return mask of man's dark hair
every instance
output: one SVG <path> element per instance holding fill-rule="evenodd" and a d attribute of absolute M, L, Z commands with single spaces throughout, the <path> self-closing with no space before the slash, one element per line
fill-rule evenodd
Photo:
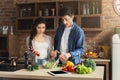
<path fill-rule="evenodd" d="M 68 7 L 62 7 L 60 10 L 60 16 L 70 15 L 69 16 L 75 15 L 74 14 L 74 12 L 72 8 Z"/>

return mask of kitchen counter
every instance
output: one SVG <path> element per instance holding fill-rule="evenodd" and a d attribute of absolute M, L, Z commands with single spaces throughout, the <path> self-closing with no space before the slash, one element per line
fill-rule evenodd
<path fill-rule="evenodd" d="M 25 69 L 18 70 L 14 72 L 8 72 L 0 71 L 0 77 L 3 78 L 9 78 L 24 79 L 40 79 L 44 80 L 42 79 L 47 80 L 103 80 L 104 71 L 104 67 L 102 66 L 97 66 L 95 71 L 93 73 L 89 74 L 80 74 L 72 73 L 67 75 L 57 76 L 53 76 L 47 73 L 49 71 L 54 70 L 58 70 L 62 69 L 59 67 L 52 69 L 41 69 L 41 68 L 38 70 L 32 71 L 28 71 Z"/>
<path fill-rule="evenodd" d="M 110 62 L 110 59 L 106 59 L 96 58 L 97 59 L 92 59 L 96 62 L 104 62 L 102 63 L 106 62 Z M 84 58 L 82 58 L 82 61 L 84 61 Z"/>

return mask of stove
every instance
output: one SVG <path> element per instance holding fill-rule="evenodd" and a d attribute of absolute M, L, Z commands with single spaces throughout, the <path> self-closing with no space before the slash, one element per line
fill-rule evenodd
<path fill-rule="evenodd" d="M 12 72 L 22 69 L 24 69 L 24 65 L 22 65 L 20 64 L 15 67 L 8 66 L 10 65 L 8 64 L 0 64 L 0 71 L 5 71 Z"/>

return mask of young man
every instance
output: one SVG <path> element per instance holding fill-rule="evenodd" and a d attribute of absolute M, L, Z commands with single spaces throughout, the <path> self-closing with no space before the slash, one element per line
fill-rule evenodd
<path fill-rule="evenodd" d="M 71 60 L 74 64 L 78 64 L 82 61 L 81 60 L 80 58 L 84 51 L 84 32 L 74 21 L 74 13 L 71 8 L 65 7 L 61 9 L 60 12 L 61 19 L 63 24 L 60 25 L 57 30 L 54 40 L 54 47 L 55 53 L 52 53 L 52 56 L 55 57 L 59 58 L 60 61 L 64 64 L 67 60 Z M 57 52 L 60 51 L 60 53 L 58 56 Z"/>

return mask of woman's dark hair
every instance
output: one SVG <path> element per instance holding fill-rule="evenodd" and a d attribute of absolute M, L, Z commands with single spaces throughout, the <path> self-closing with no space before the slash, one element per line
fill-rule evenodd
<path fill-rule="evenodd" d="M 39 18 L 35 19 L 35 20 L 32 27 L 30 34 L 29 44 L 30 48 L 32 45 L 32 41 L 35 36 L 36 36 L 37 32 L 36 28 L 39 24 L 44 23 L 42 24 L 46 24 L 46 22 L 44 18 Z"/>
<path fill-rule="evenodd" d="M 74 14 L 74 12 L 72 8 L 70 7 L 61 7 L 60 12 L 60 16 L 70 15 L 69 16 L 75 15 Z"/>

